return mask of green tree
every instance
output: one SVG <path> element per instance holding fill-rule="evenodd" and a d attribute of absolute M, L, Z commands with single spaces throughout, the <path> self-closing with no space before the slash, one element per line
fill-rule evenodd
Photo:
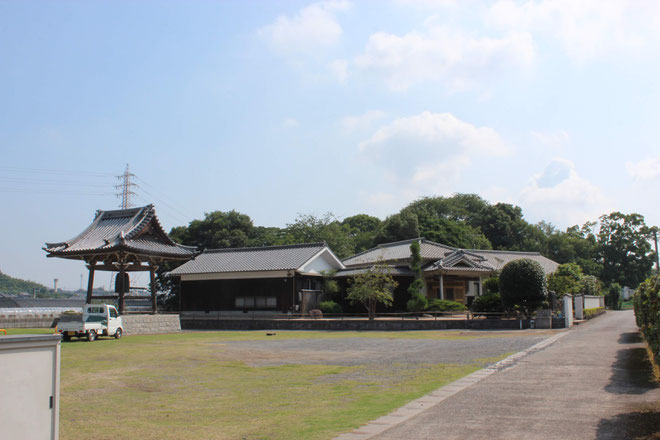
<path fill-rule="evenodd" d="M 413 241 L 410 246 L 411 256 L 410 267 L 414 275 L 414 280 L 407 289 L 411 299 L 407 303 L 407 310 L 411 312 L 419 312 L 423 310 L 428 306 L 428 299 L 423 295 L 422 291 L 424 287 L 423 275 L 421 267 L 422 258 L 420 251 L 420 245 L 418 241 Z"/>
<path fill-rule="evenodd" d="M 393 302 L 393 291 L 399 284 L 390 276 L 389 268 L 383 261 L 379 261 L 378 263 L 367 270 L 366 272 L 358 274 L 353 277 L 347 290 L 347 298 L 352 304 L 361 303 L 367 309 L 369 316 L 369 320 L 374 320 L 377 304 L 383 304 L 389 307 Z"/>
<path fill-rule="evenodd" d="M 477 225 L 492 244 L 493 248 L 503 250 L 520 249 L 521 244 L 525 237 L 525 232 L 529 225 L 523 218 L 522 211 L 520 207 L 504 203 L 497 203 L 496 205 L 488 206 L 481 211 L 476 220 Z"/>
<path fill-rule="evenodd" d="M 336 255 L 340 258 L 348 257 L 354 253 L 354 247 L 347 231 L 332 213 L 328 212 L 322 218 L 311 214 L 299 214 L 294 222 L 287 225 L 286 231 L 287 241 L 290 243 L 301 243 L 326 242 Z"/>
<path fill-rule="evenodd" d="M 471 226 L 466 223 L 443 218 L 439 218 L 429 220 L 424 224 L 420 226 L 420 235 L 432 241 L 451 246 L 464 249 L 492 249 L 490 241 L 482 234 L 480 230 Z"/>
<path fill-rule="evenodd" d="M 556 293 L 558 299 L 567 294 L 575 294 L 579 292 L 581 287 L 581 282 L 584 276 L 581 267 L 575 263 L 566 263 L 558 266 L 557 270 L 548 276 L 548 289 Z"/>
<path fill-rule="evenodd" d="M 589 275 L 583 277 L 580 283 L 580 290 L 584 295 L 601 296 L 601 283 L 596 277 Z"/>
<path fill-rule="evenodd" d="M 248 238 L 253 228 L 253 223 L 249 216 L 233 210 L 227 212 L 217 211 L 206 213 L 204 219 L 191 221 L 188 227 L 176 227 L 171 230 L 170 235 L 174 240 L 186 245 L 197 246 L 203 248 L 229 248 L 244 247 L 248 245 Z"/>
<path fill-rule="evenodd" d="M 646 225 L 643 216 L 637 213 L 625 214 L 618 212 L 614 212 L 600 217 L 600 228 L 598 236 L 603 267 L 602 279 L 607 285 L 614 282 L 631 287 L 635 287 L 650 275 L 654 260 L 654 256 L 649 239 L 649 229 Z"/>
<path fill-rule="evenodd" d="M 376 246 L 375 239 L 382 222 L 379 218 L 363 214 L 358 214 L 344 219 L 341 223 L 348 235 L 353 241 L 354 252 L 358 253 Z"/>
<path fill-rule="evenodd" d="M 403 209 L 400 214 L 408 215 L 417 217 L 420 236 L 436 242 L 460 248 L 491 249 L 491 244 L 478 227 L 473 226 L 471 222 L 475 214 L 489 205 L 478 196 L 473 194 L 456 194 L 451 197 L 427 197 L 417 200 Z"/>
<path fill-rule="evenodd" d="M 411 212 L 403 212 L 387 217 L 382 224 L 376 237 L 376 244 L 390 242 L 405 240 L 419 237 L 420 235 L 419 223 L 416 215 Z"/>
<path fill-rule="evenodd" d="M 293 244 L 287 242 L 286 230 L 278 227 L 271 227 L 255 226 L 248 235 L 248 246 L 252 247 L 273 246 L 288 244 Z"/>
<path fill-rule="evenodd" d="M 618 283 L 614 283 L 607 287 L 606 291 L 607 291 L 605 300 L 608 307 L 614 310 L 621 310 L 621 287 Z"/>
<path fill-rule="evenodd" d="M 502 269 L 499 279 L 500 293 L 503 306 L 506 310 L 510 312 L 518 310 L 527 317 L 531 317 L 532 313 L 537 309 L 542 306 L 547 297 L 547 287 L 545 274 L 542 268 L 538 262 L 528 259 L 520 259 L 509 262 Z"/>

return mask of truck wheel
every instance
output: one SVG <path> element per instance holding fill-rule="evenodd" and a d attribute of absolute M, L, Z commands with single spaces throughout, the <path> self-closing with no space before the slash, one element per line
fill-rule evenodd
<path fill-rule="evenodd" d="M 71 340 L 71 336 L 67 334 L 63 334 L 62 336 L 62 340 L 65 341 L 69 341 Z"/>
<path fill-rule="evenodd" d="M 116 332 L 115 332 L 114 336 L 116 339 L 120 339 L 122 336 L 122 330 L 121 328 L 117 328 Z"/>
<path fill-rule="evenodd" d="M 96 340 L 97 335 L 95 330 L 89 330 L 87 334 L 87 340 L 91 342 L 95 340 Z"/>

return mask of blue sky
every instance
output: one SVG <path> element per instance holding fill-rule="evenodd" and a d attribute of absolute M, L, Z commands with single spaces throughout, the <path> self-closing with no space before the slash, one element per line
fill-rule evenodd
<path fill-rule="evenodd" d="M 519 204 L 530 222 L 545 220 L 563 228 L 615 210 L 643 213 L 649 225 L 660 225 L 656 188 L 660 182 L 659 111 L 660 4 L 640 1 L 470 1 L 434 0 L 350 1 L 39 2 L 0 1 L 0 194 L 1 212 L 0 271 L 51 285 L 54 277 L 66 288 L 79 288 L 82 263 L 45 259 L 43 243 L 70 239 L 91 222 L 95 210 L 117 208 L 113 187 L 127 162 L 139 179 L 135 205 L 153 202 L 167 230 L 214 210 L 236 210 L 249 214 L 257 225 L 282 226 L 293 221 L 298 213 L 332 213 L 341 218 L 364 212 L 382 218 L 420 197 L 474 191 L 493 203 L 500 201 Z"/>

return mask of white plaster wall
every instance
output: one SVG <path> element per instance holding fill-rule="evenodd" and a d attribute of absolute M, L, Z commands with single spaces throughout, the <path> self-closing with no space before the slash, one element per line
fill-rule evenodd
<path fill-rule="evenodd" d="M 468 289 L 466 293 L 466 296 L 479 296 L 479 292 L 478 285 L 476 281 L 467 281 Z"/>
<path fill-rule="evenodd" d="M 564 304 L 563 305 L 563 311 L 565 319 L 565 324 L 566 328 L 570 328 L 573 324 L 573 299 L 571 295 L 565 295 L 563 299 Z"/>
<path fill-rule="evenodd" d="M 303 266 L 300 270 L 300 272 L 305 273 L 320 273 L 323 271 L 327 272 L 340 269 L 339 265 L 336 261 L 330 254 L 327 250 L 325 250 L 315 257 Z"/>
<path fill-rule="evenodd" d="M 584 299 L 584 309 L 588 309 L 595 308 L 604 307 L 604 297 L 600 296 L 586 296 L 585 294 Z"/>
<path fill-rule="evenodd" d="M 584 306 L 584 296 L 576 296 L 574 299 L 575 313 L 575 317 L 580 320 L 584 319 L 584 314 L 583 312 L 585 307 Z"/>

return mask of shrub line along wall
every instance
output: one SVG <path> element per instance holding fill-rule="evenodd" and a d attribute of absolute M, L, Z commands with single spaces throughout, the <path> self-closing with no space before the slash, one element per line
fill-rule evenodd
<path fill-rule="evenodd" d="M 186 329 L 244 330 L 384 330 L 435 330 L 454 329 L 458 330 L 467 329 L 479 330 L 494 329 L 507 329 L 512 330 L 521 328 L 526 329 L 530 328 L 530 320 L 508 320 L 488 319 L 466 320 L 377 320 L 373 321 L 363 320 L 312 320 L 308 319 L 290 320 L 279 320 L 257 319 L 253 320 L 225 319 L 188 319 L 181 317 L 181 328 Z M 553 319 L 553 328 L 564 328 L 564 319 Z"/>

